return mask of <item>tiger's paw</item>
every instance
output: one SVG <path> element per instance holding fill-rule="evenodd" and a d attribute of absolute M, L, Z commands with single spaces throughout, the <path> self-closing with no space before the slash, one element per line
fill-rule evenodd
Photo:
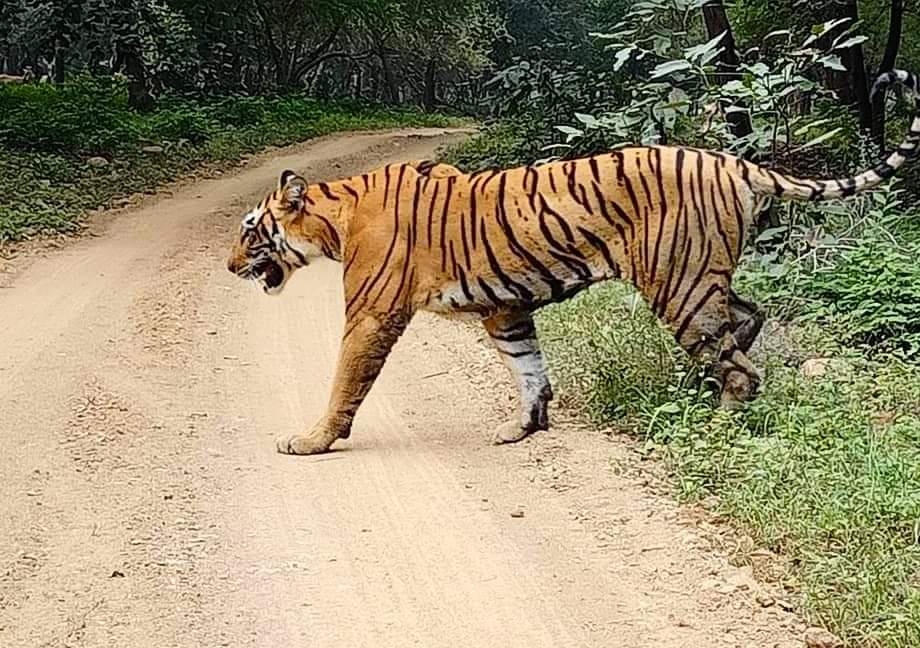
<path fill-rule="evenodd" d="M 313 431 L 305 435 L 282 436 L 277 438 L 276 445 L 277 451 L 282 454 L 291 455 L 312 455 L 321 454 L 327 452 L 333 443 L 339 436 L 336 434 L 328 434 L 322 431 Z"/>
<path fill-rule="evenodd" d="M 493 445 L 499 445 L 517 443 L 530 435 L 532 431 L 525 428 L 515 421 L 509 421 L 499 426 L 496 430 L 493 439 Z"/>

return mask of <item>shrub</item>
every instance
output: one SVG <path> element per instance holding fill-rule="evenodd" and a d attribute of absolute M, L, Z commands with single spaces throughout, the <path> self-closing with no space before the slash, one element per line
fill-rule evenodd
<path fill-rule="evenodd" d="M 127 90 L 123 79 L 80 76 L 60 88 L 49 84 L 0 85 L 0 114 L 4 115 L 0 128 L 0 146 L 35 151 L 55 152 L 60 154 L 101 155 L 121 150 L 138 137 L 137 119 L 127 108 Z"/>
<path fill-rule="evenodd" d="M 197 106 L 188 104 L 158 111 L 145 120 L 144 137 L 156 142 L 167 141 L 176 142 L 182 140 L 195 144 L 201 144 L 215 135 L 220 129 L 219 125 Z"/>

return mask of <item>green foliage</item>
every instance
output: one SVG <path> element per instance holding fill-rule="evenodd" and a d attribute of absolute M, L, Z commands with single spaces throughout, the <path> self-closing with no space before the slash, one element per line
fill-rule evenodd
<path fill-rule="evenodd" d="M 868 240 L 854 249 L 844 251 L 829 269 L 810 275 L 800 288 L 820 303 L 808 317 L 816 321 L 830 323 L 839 331 L 843 342 L 872 349 L 886 348 L 895 345 L 912 355 L 920 354 L 920 266 L 917 262 L 920 246 L 917 242 L 900 250 L 889 241 Z"/>
<path fill-rule="evenodd" d="M 664 140 L 710 148 L 757 154 L 761 158 L 775 158 L 779 144 L 787 148 L 795 141 L 801 151 L 829 140 L 843 130 L 814 115 L 801 113 L 801 105 L 828 96 L 813 79 L 826 69 L 841 67 L 837 50 L 853 36 L 848 31 L 840 35 L 825 49 L 818 46 L 821 38 L 840 23 L 817 25 L 804 41 L 795 45 L 791 31 L 779 30 L 765 36 L 765 41 L 778 46 L 769 58 L 754 55 L 739 65 L 737 78 L 727 79 L 718 73 L 718 58 L 725 48 L 725 33 L 708 40 L 704 39 L 700 8 L 703 0 L 650 0 L 637 5 L 610 33 L 598 34 L 614 55 L 613 68 L 631 70 L 634 80 L 627 84 L 632 96 L 627 104 L 612 111 L 578 116 L 578 129 L 567 128 L 568 141 L 581 137 L 588 131 L 610 131 L 618 143 L 660 143 Z M 752 124 L 751 134 L 735 134 L 730 123 L 742 115 Z"/>
<path fill-rule="evenodd" d="M 124 83 L 81 77 L 62 87 L 48 85 L 0 86 L 0 111 L 6 110 L 0 130 L 0 243 L 49 230 L 66 231 L 76 229 L 82 212 L 112 204 L 118 197 L 150 190 L 205 163 L 231 163 L 267 145 L 281 146 L 335 131 L 415 125 L 434 126 L 454 123 L 443 116 L 357 104 L 324 103 L 298 96 L 220 99 L 208 104 L 180 98 L 163 101 L 159 110 L 142 116 L 128 110 Z M 103 156 L 109 163 L 98 167 L 86 163 L 90 156 Z M 141 148 L 152 143 L 162 147 L 163 153 L 145 154 Z"/>
<path fill-rule="evenodd" d="M 870 195 L 841 204 L 815 205 L 804 215 L 797 209 L 801 221 L 763 230 L 758 237 L 759 246 L 751 252 L 748 263 L 739 270 L 735 285 L 756 296 L 775 313 L 819 324 L 829 330 L 843 343 L 873 352 L 897 350 L 909 357 L 916 357 L 920 349 L 920 267 L 916 262 L 920 249 L 920 211 L 903 203 L 904 191 L 891 184 Z"/>
<path fill-rule="evenodd" d="M 543 146 L 549 144 L 552 138 L 547 133 L 541 124 L 535 124 L 525 118 L 499 121 L 482 129 L 480 133 L 453 146 L 444 152 L 443 156 L 446 161 L 468 172 L 474 172 L 492 168 L 506 168 L 528 163 L 538 156 Z"/>
<path fill-rule="evenodd" d="M 45 84 L 8 85 L 0 87 L 0 113 L 3 117 L 0 127 L 0 146 L 25 150 L 92 155 L 118 150 L 124 141 L 131 141 L 138 136 L 136 120 L 127 110 L 127 95 L 123 80 L 82 76 L 62 87 Z"/>

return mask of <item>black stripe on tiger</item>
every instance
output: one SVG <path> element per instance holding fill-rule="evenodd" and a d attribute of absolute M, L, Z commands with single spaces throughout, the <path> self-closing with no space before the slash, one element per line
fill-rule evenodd
<path fill-rule="evenodd" d="M 447 221 L 450 210 L 451 200 L 453 194 L 454 186 L 456 179 L 453 177 L 449 177 L 446 186 L 446 191 L 440 221 L 440 246 L 442 263 L 441 268 L 442 272 L 446 271 L 447 265 L 447 249 L 446 245 L 447 225 Z"/>
<path fill-rule="evenodd" d="M 490 268 L 496 277 L 509 292 L 518 296 L 524 304 L 531 304 L 534 300 L 534 295 L 526 286 L 512 279 L 502 268 L 495 254 L 487 235 L 486 221 L 484 219 L 480 221 L 481 237 L 487 257 Z"/>
<path fill-rule="evenodd" d="M 505 234 L 510 251 L 519 258 L 527 263 L 540 274 L 541 278 L 550 288 L 551 294 L 555 297 L 562 293 L 563 287 L 562 282 L 535 256 L 524 246 L 519 242 L 508 219 L 505 207 L 507 175 L 503 175 L 500 182 L 497 200 L 497 210 L 496 217 L 499 225 Z"/>

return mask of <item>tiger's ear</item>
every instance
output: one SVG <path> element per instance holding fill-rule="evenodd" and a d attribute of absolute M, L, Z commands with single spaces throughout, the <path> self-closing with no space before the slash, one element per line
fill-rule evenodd
<path fill-rule="evenodd" d="M 292 179 L 298 177 L 298 174 L 294 171 L 289 169 L 285 169 L 281 174 L 279 180 L 279 189 L 284 189 L 288 182 Z"/>
<path fill-rule="evenodd" d="M 289 169 L 282 172 L 279 181 L 279 187 L 282 193 L 284 202 L 289 206 L 291 210 L 298 211 L 303 207 L 305 194 L 307 185 L 305 179 Z"/>

